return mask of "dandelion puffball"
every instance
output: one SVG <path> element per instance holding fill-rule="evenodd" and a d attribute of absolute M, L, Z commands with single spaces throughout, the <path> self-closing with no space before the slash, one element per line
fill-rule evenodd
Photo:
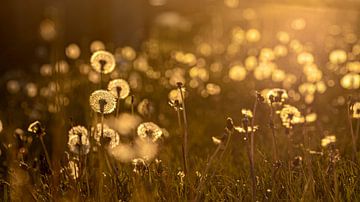
<path fill-rule="evenodd" d="M 130 92 L 130 88 L 128 82 L 122 79 L 115 79 L 111 81 L 110 81 L 108 85 L 108 89 L 116 98 L 120 99 L 124 99 L 128 96 Z"/>
<path fill-rule="evenodd" d="M 101 51 L 97 51 L 92 55 L 90 60 L 91 64 L 91 65 L 94 69 L 96 71 L 103 74 L 107 74 L 112 72 L 115 68 L 116 62 L 114 57 L 113 54 L 110 53 L 106 51 L 100 50 Z"/>
<path fill-rule="evenodd" d="M 114 111 L 116 107 L 116 99 L 114 95 L 108 91 L 104 90 L 95 90 L 90 96 L 89 100 L 91 108 L 96 112 L 106 114 L 108 114 Z"/>
<path fill-rule="evenodd" d="M 69 134 L 68 146 L 70 151 L 76 154 L 80 154 L 83 155 L 87 154 L 90 150 L 90 142 L 88 137 L 88 133 L 86 128 L 82 126 L 76 126 L 72 128 L 71 128 L 68 134 Z"/>
<path fill-rule="evenodd" d="M 119 145 L 120 141 L 120 137 L 119 134 L 112 129 L 107 126 L 108 125 L 103 125 L 103 137 L 107 138 L 111 139 L 110 140 L 109 144 L 110 148 L 113 148 Z M 98 144 L 101 144 L 101 124 L 97 124 L 96 128 L 96 132 L 94 128 L 92 128 L 92 134 L 94 134 L 94 138 Z"/>
<path fill-rule="evenodd" d="M 141 124 L 140 124 L 137 129 L 137 135 L 141 138 L 145 139 L 146 138 L 151 138 L 153 142 L 155 142 L 163 136 L 163 132 L 159 126 L 152 122 L 145 122 Z"/>

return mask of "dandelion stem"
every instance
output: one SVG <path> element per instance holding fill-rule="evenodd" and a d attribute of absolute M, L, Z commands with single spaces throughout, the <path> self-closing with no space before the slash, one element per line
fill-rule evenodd
<path fill-rule="evenodd" d="M 43 140 L 43 136 L 42 138 L 41 134 L 39 138 L 44 151 L 46 160 L 48 164 L 49 168 L 52 174 L 53 172 L 53 171 L 49 155 Z"/>
<path fill-rule="evenodd" d="M 356 140 L 354 133 L 353 125 L 352 120 L 350 109 L 350 102 L 348 102 L 347 109 L 348 121 L 350 129 L 351 136 L 352 140 L 352 148 L 353 150 L 352 155 L 353 161 L 357 162 L 356 154 L 357 156 Z"/>
<path fill-rule="evenodd" d="M 256 201 L 256 180 L 255 176 L 254 159 L 254 135 L 255 131 L 254 128 L 256 113 L 258 99 L 256 97 L 255 102 L 253 108 L 253 117 L 251 123 L 251 128 L 252 128 L 250 140 L 251 141 L 250 150 L 250 158 L 249 158 L 251 166 L 250 169 L 251 173 L 252 185 L 252 200 L 255 201 Z"/>
<path fill-rule="evenodd" d="M 182 90 L 182 86 L 179 85 L 179 92 L 181 97 L 182 103 L 183 112 L 184 130 L 183 143 L 184 153 L 183 151 L 184 159 L 184 171 L 186 177 L 187 175 L 187 170 L 188 172 L 187 164 L 188 161 L 187 156 L 188 150 L 187 146 L 188 138 L 188 126 L 186 112 L 185 101 L 184 96 Z"/>
<path fill-rule="evenodd" d="M 274 162 L 277 162 L 278 160 L 278 156 L 276 140 L 275 130 L 274 115 L 274 110 L 273 103 L 271 103 L 270 106 L 270 126 L 272 134 L 273 153 Z"/>
<path fill-rule="evenodd" d="M 121 99 L 119 97 L 117 100 L 116 114 L 115 116 L 118 117 L 119 115 L 120 107 L 120 103 Z"/>

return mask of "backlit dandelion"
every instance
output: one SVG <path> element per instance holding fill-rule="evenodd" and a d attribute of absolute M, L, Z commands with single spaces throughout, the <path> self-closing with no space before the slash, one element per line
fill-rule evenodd
<path fill-rule="evenodd" d="M 96 112 L 104 114 L 108 114 L 113 112 L 115 110 L 116 104 L 116 99 L 114 95 L 108 91 L 102 90 L 97 90 L 92 93 L 89 99 L 90 105 L 92 109 Z"/>
<path fill-rule="evenodd" d="M 273 104 L 280 104 L 284 102 L 288 97 L 288 95 L 286 91 L 287 90 L 276 88 L 269 90 L 266 95 L 266 100 L 267 98 L 268 103 Z"/>
<path fill-rule="evenodd" d="M 344 63 L 347 59 L 347 53 L 343 50 L 339 49 L 337 50 L 333 50 L 329 55 L 329 59 L 332 64 L 340 64 Z"/>
<path fill-rule="evenodd" d="M 124 99 L 128 96 L 130 92 L 130 88 L 128 82 L 122 79 L 115 79 L 111 81 L 110 81 L 108 85 L 108 90 L 118 99 Z"/>
<path fill-rule="evenodd" d="M 111 147 L 109 148 L 113 148 L 119 145 L 120 141 L 120 137 L 119 134 L 108 126 L 104 124 L 103 129 L 103 141 L 101 138 L 101 124 L 97 124 L 96 129 L 92 128 L 92 133 L 94 138 L 99 145 L 100 145 L 103 143 L 107 144 Z"/>
<path fill-rule="evenodd" d="M 300 112 L 296 107 L 289 105 L 284 105 L 282 109 L 279 112 L 280 117 L 282 122 L 282 125 L 287 128 L 292 128 L 293 126 L 293 125 L 304 122 L 304 118 L 302 117 Z"/>
<path fill-rule="evenodd" d="M 80 155 L 85 155 L 89 153 L 90 149 L 90 144 L 89 137 L 87 131 L 84 127 L 80 126 L 76 126 L 71 129 L 70 129 L 69 133 L 68 146 L 69 150 L 75 154 Z"/>
<path fill-rule="evenodd" d="M 161 138 L 162 138 L 163 134 L 163 132 L 159 126 L 152 122 L 145 122 L 141 124 L 140 124 L 137 129 L 137 135 L 141 138 L 149 138 L 154 142 L 155 142 Z"/>
<path fill-rule="evenodd" d="M 97 51 L 92 55 L 90 60 L 91 64 L 91 65 L 94 69 L 96 71 L 102 74 L 107 74 L 112 72 L 115 68 L 116 63 L 113 54 L 110 53 L 106 51 L 100 50 L 101 51 Z"/>

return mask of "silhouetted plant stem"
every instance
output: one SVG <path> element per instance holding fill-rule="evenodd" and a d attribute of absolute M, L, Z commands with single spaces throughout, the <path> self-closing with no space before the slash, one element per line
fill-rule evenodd
<path fill-rule="evenodd" d="M 46 160 L 50 170 L 53 175 L 53 171 L 51 162 L 48 152 L 44 143 L 42 135 L 39 136 L 39 137 L 42 147 L 44 151 Z"/>
<path fill-rule="evenodd" d="M 351 102 L 349 101 L 348 100 L 347 109 L 347 113 L 349 126 L 352 140 L 352 150 L 353 148 L 352 157 L 353 161 L 357 162 L 357 158 L 356 157 L 357 155 L 356 140 L 353 127 L 352 119 L 350 110 L 350 106 Z"/>
<path fill-rule="evenodd" d="M 187 156 L 188 150 L 187 146 L 188 142 L 188 127 L 186 111 L 185 100 L 182 90 L 183 87 L 181 83 L 178 83 L 178 88 L 181 98 L 182 109 L 183 115 L 184 127 L 183 133 L 184 131 L 183 139 L 183 143 L 184 153 L 183 151 L 184 159 L 184 170 L 185 176 L 187 176 L 188 168 L 188 160 Z"/>
<path fill-rule="evenodd" d="M 272 134 L 272 138 L 273 152 L 273 157 L 275 164 L 278 160 L 278 155 L 276 139 L 275 130 L 274 112 L 274 110 L 273 103 L 270 103 L 270 126 Z"/>

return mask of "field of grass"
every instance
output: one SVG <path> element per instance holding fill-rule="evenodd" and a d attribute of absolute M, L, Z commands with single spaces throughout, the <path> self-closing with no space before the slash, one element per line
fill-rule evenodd
<path fill-rule="evenodd" d="M 359 12 L 343 14 L 325 8 L 318 10 L 270 5 L 251 8 L 239 8 L 238 1 L 225 0 L 208 8 L 189 16 L 173 11 L 160 13 L 150 25 L 150 31 L 139 47 L 119 46 L 111 41 L 95 40 L 86 44 L 78 42 L 62 42 L 56 19 L 47 18 L 39 23 L 39 35 L 43 40 L 36 64 L 20 70 L 10 70 L 0 77 L 0 91 L 2 96 L 0 118 L 0 201 L 360 201 L 359 135 L 360 131 L 360 35 L 357 27 Z M 284 15 L 277 17 L 274 10 Z M 326 20 L 322 15 L 330 16 Z"/>

